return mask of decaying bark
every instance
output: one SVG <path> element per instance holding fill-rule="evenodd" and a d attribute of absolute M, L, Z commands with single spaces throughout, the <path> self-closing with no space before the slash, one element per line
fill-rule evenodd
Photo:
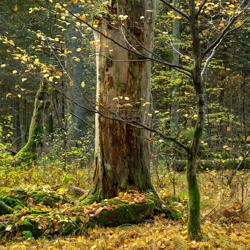
<path fill-rule="evenodd" d="M 103 199 L 110 198 L 118 196 L 120 192 L 132 189 L 138 190 L 140 192 L 154 191 L 150 175 L 150 147 L 149 142 L 145 140 L 151 137 L 148 131 L 137 129 L 125 123 L 102 117 L 96 113 L 95 136 L 95 152 L 93 186 L 87 202 L 99 201 Z M 98 33 L 95 33 L 96 46 L 97 52 L 97 93 L 96 100 L 99 105 L 98 110 L 108 116 L 113 117 L 103 107 L 107 108 L 122 118 L 129 121 L 134 120 L 150 125 L 151 95 L 151 65 L 150 61 L 145 60 L 122 48 Z M 151 55 L 145 48 L 152 50 L 156 11 L 158 1 L 142 0 L 128 2 L 124 0 L 122 1 L 112 1 L 110 9 L 111 13 L 117 14 L 117 17 L 129 15 L 127 19 L 122 17 L 118 20 L 107 20 L 104 15 L 95 17 L 99 19 L 99 28 L 104 34 L 117 41 L 125 47 L 146 55 Z M 147 12 L 147 10 L 152 10 L 152 12 Z M 144 16 L 143 20 L 140 16 Z"/>

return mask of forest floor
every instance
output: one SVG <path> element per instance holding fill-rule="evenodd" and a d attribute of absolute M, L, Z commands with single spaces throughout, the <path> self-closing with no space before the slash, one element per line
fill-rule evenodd
<path fill-rule="evenodd" d="M 155 215 L 141 223 L 134 225 L 123 225 L 112 228 L 105 228 L 97 227 L 90 229 L 86 229 L 83 235 L 77 235 L 63 236 L 54 238 L 42 237 L 38 239 L 24 237 L 2 238 L 0 241 L 0 249 L 103 249 L 224 249 L 249 249 L 250 243 L 250 221 L 249 204 L 250 198 L 249 187 L 250 189 L 249 181 L 250 173 L 247 171 L 239 171 L 234 177 L 230 188 L 227 184 L 231 171 L 205 171 L 198 174 L 198 178 L 201 194 L 202 236 L 202 242 L 190 241 L 187 236 L 187 222 L 188 214 L 186 177 L 184 172 L 178 173 L 170 170 L 163 164 L 157 167 L 152 167 L 152 177 L 154 185 L 161 198 L 165 201 L 172 200 L 176 206 L 183 214 L 183 218 L 179 220 L 171 220 L 164 217 L 164 215 Z M 67 171 L 62 171 L 61 166 L 51 165 L 39 166 L 41 167 L 5 168 L 0 169 L 0 187 L 16 188 L 39 187 L 57 187 L 64 190 L 70 199 L 72 199 L 69 186 L 73 185 L 86 190 L 90 188 L 92 173 L 92 169 L 88 167 L 81 169 L 71 165 L 67 167 Z M 175 198 L 172 196 L 175 191 Z"/>

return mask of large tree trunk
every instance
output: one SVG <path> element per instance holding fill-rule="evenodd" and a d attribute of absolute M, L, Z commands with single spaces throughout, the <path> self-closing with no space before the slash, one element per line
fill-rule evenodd
<path fill-rule="evenodd" d="M 155 192 L 151 182 L 150 171 L 150 146 L 146 139 L 150 137 L 149 132 L 135 128 L 123 122 L 105 118 L 96 113 L 95 136 L 95 150 L 93 187 L 87 200 L 88 202 L 99 201 L 106 198 L 111 198 L 117 196 L 121 192 L 133 189 L 143 192 L 151 191 Z M 96 101 L 99 103 L 98 110 L 108 116 L 108 112 L 102 108 L 103 105 L 112 111 L 117 113 L 120 117 L 126 120 L 136 120 L 150 125 L 150 114 L 151 105 L 142 105 L 146 102 L 151 102 L 151 65 L 150 61 L 143 60 L 139 61 L 128 61 L 131 60 L 140 60 L 133 53 L 122 48 L 98 33 L 95 33 L 96 46 L 97 50 L 97 90 Z M 145 48 L 153 50 L 153 41 L 156 11 L 158 1 L 144 0 L 127 2 L 126 0 L 117 2 L 112 1 L 110 8 L 111 12 L 120 15 L 128 15 L 128 19 L 122 21 L 124 28 L 115 20 L 106 22 L 107 20 L 100 19 L 99 30 L 105 33 L 110 37 L 130 49 L 136 48 L 137 51 L 149 55 L 147 51 L 137 44 L 139 43 L 127 33 L 126 28 Z M 154 12 L 148 12 L 145 10 L 151 10 Z M 129 102 L 132 106 L 126 106 Z M 144 15 L 144 19 L 139 18 Z M 113 26 L 109 23 L 115 23 Z"/>

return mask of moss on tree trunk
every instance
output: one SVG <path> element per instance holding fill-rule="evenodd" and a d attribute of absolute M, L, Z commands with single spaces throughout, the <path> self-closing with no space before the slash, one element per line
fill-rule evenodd
<path fill-rule="evenodd" d="M 29 132 L 29 136 L 28 140 L 26 144 L 17 154 L 14 158 L 13 164 L 18 165 L 23 162 L 29 163 L 37 159 L 37 147 L 42 147 L 42 133 L 43 129 L 42 128 L 41 109 L 44 108 L 44 104 L 46 100 L 48 91 L 47 90 L 47 84 L 43 83 L 42 83 L 38 91 L 37 91 L 35 99 L 33 115 L 31 120 Z"/>
<path fill-rule="evenodd" d="M 189 204 L 189 210 L 188 229 L 188 233 L 190 238 L 194 239 L 198 239 L 198 238 L 200 234 L 201 227 L 200 226 L 200 193 L 198 184 L 195 171 L 195 166 L 196 162 L 194 161 L 197 159 L 189 159 L 187 163 L 187 178 L 188 184 Z"/>

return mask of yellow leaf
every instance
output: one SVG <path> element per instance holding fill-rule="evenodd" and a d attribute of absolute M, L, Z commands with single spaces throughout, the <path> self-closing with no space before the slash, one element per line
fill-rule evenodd
<path fill-rule="evenodd" d="M 241 22 L 239 22 L 234 26 L 237 28 L 241 27 L 242 23 L 241 25 Z"/>
<path fill-rule="evenodd" d="M 231 127 L 227 127 L 227 128 L 228 133 L 231 129 Z"/>
<path fill-rule="evenodd" d="M 201 32 L 205 35 L 209 34 L 209 31 L 208 30 L 204 30 Z"/>
<path fill-rule="evenodd" d="M 78 2 L 78 0 L 71 0 L 72 4 L 74 4 Z"/>
<path fill-rule="evenodd" d="M 14 9 L 13 9 L 15 12 L 18 11 L 18 8 L 16 4 Z"/>
<path fill-rule="evenodd" d="M 77 39 L 77 37 L 73 37 L 70 39 L 75 39 L 73 40 Z"/>
<path fill-rule="evenodd" d="M 223 148 L 227 148 L 229 146 L 225 145 L 224 144 Z"/>
<path fill-rule="evenodd" d="M 107 33 L 105 29 L 104 31 L 104 35 L 107 36 Z"/>
<path fill-rule="evenodd" d="M 17 73 L 17 70 L 13 70 L 12 73 L 15 74 Z"/>
<path fill-rule="evenodd" d="M 85 82 L 82 82 L 81 85 L 84 89 L 85 86 Z"/>
<path fill-rule="evenodd" d="M 92 45 L 95 45 L 96 43 L 96 41 L 90 41 L 91 46 Z"/>
<path fill-rule="evenodd" d="M 80 62 L 80 59 L 79 58 L 75 58 L 75 61 Z"/>
<path fill-rule="evenodd" d="M 16 85 L 15 88 L 18 88 L 19 86 L 20 85 Z"/>
<path fill-rule="evenodd" d="M 26 81 L 28 79 L 26 78 L 22 78 L 22 82 Z"/>
<path fill-rule="evenodd" d="M 59 41 L 59 38 L 55 38 L 55 41 Z"/>
<path fill-rule="evenodd" d="M 129 97 L 124 97 L 125 100 L 129 100 Z"/>
<path fill-rule="evenodd" d="M 9 93 L 5 96 L 7 97 L 11 95 L 11 93 Z"/>
<path fill-rule="evenodd" d="M 95 20 L 93 24 L 94 25 L 95 25 L 99 24 L 99 20 Z"/>
<path fill-rule="evenodd" d="M 18 97 L 21 98 L 21 96 L 22 95 L 18 94 Z"/>
<path fill-rule="evenodd" d="M 142 105 L 145 106 L 148 104 L 150 104 L 150 102 L 146 102 Z"/>
<path fill-rule="evenodd" d="M 76 27 L 80 27 L 80 22 L 76 22 Z"/>
<path fill-rule="evenodd" d="M 8 231 L 10 231 L 12 227 L 12 225 L 8 225 L 5 230 Z"/>
<path fill-rule="evenodd" d="M 208 145 L 208 143 L 203 143 L 204 146 Z"/>
<path fill-rule="evenodd" d="M 157 111 L 156 109 L 155 113 L 159 113 L 158 109 Z"/>
<path fill-rule="evenodd" d="M 77 52 L 80 52 L 81 50 L 81 48 L 76 49 Z"/>
<path fill-rule="evenodd" d="M 2 64 L 1 67 L 2 68 L 6 67 L 6 64 Z"/>
<path fill-rule="evenodd" d="M 84 15 L 80 17 L 80 19 L 85 20 L 86 20 L 86 16 Z"/>

